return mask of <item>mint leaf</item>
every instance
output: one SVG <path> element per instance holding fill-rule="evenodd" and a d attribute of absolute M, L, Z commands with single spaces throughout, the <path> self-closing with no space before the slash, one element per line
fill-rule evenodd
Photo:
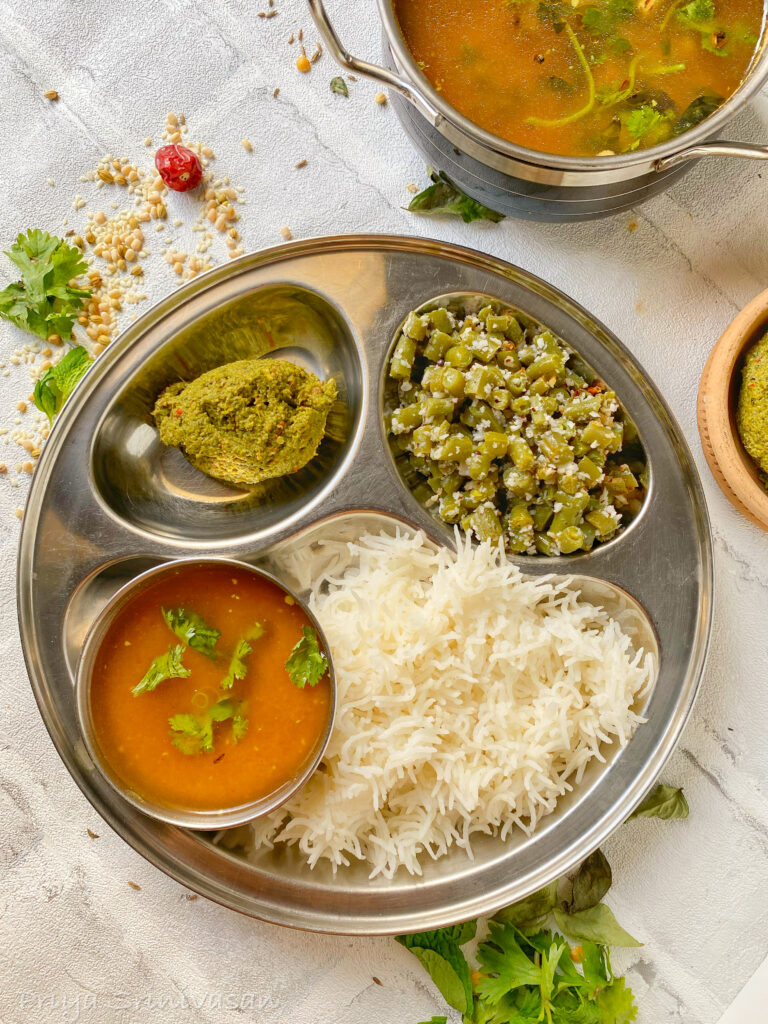
<path fill-rule="evenodd" d="M 635 939 L 619 925 L 610 909 L 607 905 L 601 903 L 581 912 L 571 914 L 556 908 L 554 914 L 558 927 L 565 935 L 578 940 L 586 939 L 606 946 L 637 947 L 644 945 Z"/>
<path fill-rule="evenodd" d="M 303 635 L 293 648 L 285 666 L 292 683 L 299 688 L 303 689 L 305 685 L 314 686 L 318 684 L 327 671 L 328 663 L 325 654 L 321 652 L 315 630 L 307 626 L 302 626 Z"/>
<path fill-rule="evenodd" d="M 417 957 L 449 1005 L 462 1013 L 468 1013 L 472 1006 L 473 997 L 469 967 L 463 953 L 457 943 L 441 929 L 437 931 L 398 936 L 397 941 Z"/>
<path fill-rule="evenodd" d="M 220 631 L 206 625 L 202 618 L 195 613 L 182 608 L 174 610 L 162 607 L 161 612 L 167 625 L 186 645 L 212 659 L 216 658 L 215 646 L 220 636 Z"/>
<path fill-rule="evenodd" d="M 87 271 L 87 265 L 79 249 L 69 245 L 63 240 L 38 229 L 29 229 L 26 235 L 20 234 L 6 254 L 21 272 L 21 280 L 8 286 L 0 294 L 0 317 L 12 322 L 21 328 L 46 340 L 53 333 L 66 340 L 71 338 L 73 324 L 91 291 L 70 286 L 69 282 Z"/>
<path fill-rule="evenodd" d="M 33 393 L 33 402 L 38 409 L 47 415 L 51 424 L 80 380 L 85 374 L 93 361 L 84 347 L 79 346 L 72 349 L 57 363 L 45 372 L 36 382 Z"/>
<path fill-rule="evenodd" d="M 689 814 L 689 806 L 682 789 L 665 785 L 659 784 L 654 789 L 642 802 L 630 816 L 627 820 L 631 820 L 641 817 L 656 817 L 666 820 L 673 818 L 687 818 Z"/>
<path fill-rule="evenodd" d="M 184 678 L 190 675 L 190 670 L 184 667 L 182 660 L 185 648 L 181 645 L 169 647 L 168 652 L 155 658 L 142 679 L 132 690 L 134 696 L 153 691 L 161 681 L 172 678 Z"/>
<path fill-rule="evenodd" d="M 446 177 L 441 174 L 432 173 L 431 176 L 434 183 L 415 196 L 407 206 L 408 211 L 426 215 L 459 215 L 466 224 L 478 220 L 487 220 L 493 222 L 498 222 L 504 219 L 504 215 L 492 210 L 466 195 Z"/>

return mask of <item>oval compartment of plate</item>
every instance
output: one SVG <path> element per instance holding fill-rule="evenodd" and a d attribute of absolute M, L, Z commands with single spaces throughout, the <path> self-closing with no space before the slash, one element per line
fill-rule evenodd
<path fill-rule="evenodd" d="M 576 303 L 539 279 L 498 259 L 434 241 L 384 236 L 342 236 L 300 242 L 247 256 L 191 282 L 155 306 L 104 353 L 62 412 L 37 466 L 22 529 L 19 563 L 19 612 L 23 645 L 35 697 L 61 757 L 90 802 L 132 847 L 187 887 L 237 910 L 280 924 L 330 932 L 380 934 L 428 929 L 489 912 L 523 897 L 574 866 L 624 820 L 657 778 L 687 719 L 702 672 L 710 630 L 712 575 L 711 537 L 701 486 L 682 434 L 654 385 L 621 343 Z M 509 556 L 525 573 L 574 576 L 569 585 L 606 608 L 657 661 L 656 683 L 641 709 L 646 719 L 625 748 L 607 747 L 605 764 L 593 761 L 581 782 L 528 837 L 521 832 L 504 842 L 486 835 L 473 842 L 474 860 L 458 849 L 424 865 L 424 875 L 369 879 L 365 863 L 335 872 L 321 864 L 311 871 L 295 848 L 249 852 L 246 834 L 236 829 L 222 842 L 145 817 L 117 795 L 84 756 L 74 714 L 73 672 L 83 635 L 101 608 L 120 585 L 151 564 L 186 555 L 220 554 L 268 566 L 288 549 L 326 537 L 344 538 L 405 523 L 424 530 L 436 543 L 452 543 L 451 532 L 413 497 L 389 452 L 383 415 L 386 366 L 394 337 L 407 312 L 447 294 L 487 295 L 552 329 L 612 388 L 637 427 L 651 472 L 643 509 L 624 532 L 589 552 L 563 557 Z M 337 383 L 339 396 L 317 457 L 298 474 L 253 489 L 236 488 L 208 479 L 160 444 L 150 413 L 156 396 L 167 385 L 232 360 L 260 356 L 287 358 Z"/>

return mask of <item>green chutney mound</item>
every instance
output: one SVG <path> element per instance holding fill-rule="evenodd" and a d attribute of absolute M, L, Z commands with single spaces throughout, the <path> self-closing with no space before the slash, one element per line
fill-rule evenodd
<path fill-rule="evenodd" d="M 752 346 L 747 355 L 743 369 L 742 380 L 738 401 L 737 418 L 738 431 L 745 449 L 758 465 L 763 474 L 768 474 L 768 334 Z"/>
<path fill-rule="evenodd" d="M 154 407 L 153 414 L 162 442 L 166 445 L 179 448 L 192 465 L 211 477 L 234 484 L 249 485 L 295 473 L 314 457 L 324 435 L 328 414 L 338 395 L 334 380 L 320 381 L 317 377 L 291 362 L 277 359 L 251 359 L 228 363 L 207 372 L 191 382 L 172 384 L 161 393 Z"/>

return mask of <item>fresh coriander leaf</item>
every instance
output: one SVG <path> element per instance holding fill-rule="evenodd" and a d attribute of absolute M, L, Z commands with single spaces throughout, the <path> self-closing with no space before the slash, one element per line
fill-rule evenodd
<path fill-rule="evenodd" d="M 607 905 L 601 903 L 578 913 L 569 914 L 562 910 L 555 909 L 554 914 L 558 928 L 568 937 L 579 940 L 585 939 L 608 946 L 638 947 L 643 945 L 622 928 Z"/>
<path fill-rule="evenodd" d="M 445 176 L 432 173 L 433 184 L 415 196 L 407 207 L 408 211 L 427 215 L 459 215 L 466 224 L 479 219 L 498 222 L 504 219 L 504 215 L 492 210 L 466 195 Z"/>
<path fill-rule="evenodd" d="M 80 380 L 85 374 L 93 361 L 84 347 L 79 346 L 72 349 L 57 363 L 45 372 L 36 382 L 33 393 L 33 401 L 36 407 L 47 415 L 51 424 Z"/>
<path fill-rule="evenodd" d="M 528 956 L 520 946 L 517 940 L 518 933 L 514 927 L 491 921 L 489 938 L 478 947 L 477 956 L 483 970 L 483 974 L 476 986 L 478 993 L 492 1005 L 496 1004 L 510 991 L 523 985 L 540 985 L 542 978 L 542 970 Z"/>
<path fill-rule="evenodd" d="M 182 608 L 174 609 L 161 608 L 162 615 L 167 625 L 186 645 L 210 658 L 215 659 L 217 655 L 214 649 L 220 636 L 220 631 L 206 625 L 202 618 L 195 613 Z"/>
<path fill-rule="evenodd" d="M 212 705 L 210 709 L 210 717 L 213 722 L 221 722 L 226 721 L 234 717 L 239 707 L 239 703 L 229 698 L 223 698 Z"/>
<path fill-rule="evenodd" d="M 585 939 L 580 945 L 581 953 L 580 963 L 583 974 L 583 982 L 588 991 L 589 997 L 594 998 L 597 991 L 605 987 L 610 978 L 610 972 L 606 957 L 605 948 L 596 943 Z"/>
<path fill-rule="evenodd" d="M 721 96 L 712 93 L 702 95 L 693 100 L 674 124 L 672 130 L 673 136 L 677 136 L 695 127 L 717 110 L 724 101 Z"/>
<path fill-rule="evenodd" d="M 232 720 L 232 740 L 237 743 L 247 731 L 248 721 L 243 715 L 245 704 L 228 698 L 223 698 L 216 702 L 205 712 L 199 715 L 187 714 L 178 714 L 169 719 L 172 741 L 179 750 L 188 755 L 214 751 L 214 724 Z"/>
<path fill-rule="evenodd" d="M 172 678 L 185 678 L 191 674 L 190 670 L 184 667 L 182 660 L 185 649 L 183 645 L 169 646 L 168 652 L 155 658 L 143 678 L 132 690 L 134 696 L 153 691 L 161 681 Z"/>
<path fill-rule="evenodd" d="M 558 881 L 553 882 L 524 899 L 501 910 L 494 915 L 494 920 L 508 924 L 512 924 L 520 928 L 532 927 L 541 922 L 556 907 L 557 899 Z"/>
<path fill-rule="evenodd" d="M 661 120 L 661 115 L 658 110 L 648 104 L 632 111 L 627 119 L 626 125 L 629 133 L 635 140 L 641 140 L 652 132 L 659 124 Z"/>
<path fill-rule="evenodd" d="M 59 238 L 38 229 L 29 229 L 26 235 L 20 234 L 6 254 L 21 271 L 21 280 L 8 286 L 0 294 L 0 317 L 9 320 L 21 328 L 47 340 L 50 334 L 57 334 L 67 341 L 71 338 L 73 324 L 86 299 L 91 295 L 90 290 L 71 287 L 68 282 L 87 271 L 87 265 L 80 251 Z"/>
<path fill-rule="evenodd" d="M 240 714 L 234 714 L 232 722 L 232 727 L 233 741 L 236 743 L 243 738 L 247 730 L 249 724 L 249 720 Z"/>
<path fill-rule="evenodd" d="M 602 851 L 598 849 L 583 861 L 572 878 L 568 880 L 570 889 L 569 897 L 565 902 L 564 909 L 570 914 L 583 911 L 595 906 L 600 903 L 609 890 L 612 883 L 612 875 L 610 866 Z"/>
<path fill-rule="evenodd" d="M 235 681 L 245 678 L 247 671 L 245 659 L 252 650 L 251 641 L 258 639 L 264 634 L 264 628 L 257 622 L 247 633 L 244 637 L 239 640 L 231 657 L 227 673 L 220 683 L 221 689 L 231 689 Z"/>
<path fill-rule="evenodd" d="M 600 1024 L 630 1024 L 637 1018 L 637 1009 L 632 991 L 625 987 L 625 978 L 618 978 L 597 994 L 597 1004 L 601 1012 Z"/>
<path fill-rule="evenodd" d="M 420 961 L 448 1004 L 461 1013 L 469 1013 L 473 1002 L 472 985 L 468 963 L 458 944 L 444 934 L 445 930 L 441 929 L 434 932 L 420 933 L 398 936 L 397 941 L 411 951 Z"/>
<path fill-rule="evenodd" d="M 189 755 L 213 751 L 213 723 L 210 715 L 198 717 L 191 714 L 178 714 L 169 718 L 169 724 L 171 728 L 171 738 L 174 745 L 183 753 Z"/>
<path fill-rule="evenodd" d="M 656 817 L 666 820 L 673 818 L 687 818 L 689 814 L 689 806 L 682 789 L 660 784 L 653 790 L 630 816 L 628 820 L 632 820 L 641 817 Z"/>
<path fill-rule="evenodd" d="M 634 14 L 635 6 L 633 0 L 609 0 L 599 5 L 585 8 L 582 14 L 582 26 L 593 35 L 601 37 L 607 37 L 615 34 L 620 23 L 629 19 Z"/>
<path fill-rule="evenodd" d="M 328 670 L 328 664 L 326 656 L 320 650 L 316 632 L 311 627 L 303 626 L 302 631 L 303 635 L 293 648 L 285 666 L 292 683 L 299 688 L 303 689 L 305 685 L 314 686 L 318 684 Z"/>
<path fill-rule="evenodd" d="M 345 81 L 342 77 L 338 76 L 331 79 L 330 84 L 330 90 L 334 93 L 348 98 L 349 94 L 348 87 Z"/>
<path fill-rule="evenodd" d="M 677 12 L 677 18 L 684 23 L 689 23 L 700 24 L 706 22 L 711 22 L 715 16 L 715 7 L 714 0 L 693 0 Z"/>
<path fill-rule="evenodd" d="M 420 1024 L 447 1024 L 447 1017 L 443 1015 L 441 1016 L 433 1015 L 429 1021 L 420 1022 Z"/>
<path fill-rule="evenodd" d="M 596 1003 L 586 998 L 580 993 L 567 988 L 556 995 L 551 1004 L 551 1024 L 601 1024 L 603 1019 Z"/>
<path fill-rule="evenodd" d="M 565 27 L 567 20 L 567 12 L 563 4 L 555 0 L 543 0 L 538 4 L 537 11 L 538 20 L 544 24 L 550 24 L 556 33 L 561 33 Z"/>
<path fill-rule="evenodd" d="M 552 999 L 556 991 L 556 983 L 555 979 L 560 961 L 568 946 L 561 942 L 553 942 L 550 946 L 549 951 L 542 955 L 540 967 L 541 977 L 539 985 L 541 993 L 543 1011 L 545 1016 L 551 1016 Z"/>

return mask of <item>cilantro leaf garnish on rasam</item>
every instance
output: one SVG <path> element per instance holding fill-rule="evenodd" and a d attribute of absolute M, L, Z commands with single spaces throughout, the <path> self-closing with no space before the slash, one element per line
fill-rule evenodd
<path fill-rule="evenodd" d="M 294 647 L 286 663 L 286 669 L 294 685 L 302 690 L 306 685 L 313 686 L 317 685 L 326 673 L 328 666 L 327 658 L 324 653 L 320 651 L 316 631 L 309 627 L 303 625 L 302 630 L 303 636 Z"/>
<path fill-rule="evenodd" d="M 170 646 L 167 652 L 155 658 L 139 683 L 133 688 L 132 693 L 136 696 L 153 691 L 162 681 L 173 678 L 184 678 L 190 675 L 191 671 L 183 665 L 182 661 L 185 649 L 182 643 L 174 646 Z"/>
<path fill-rule="evenodd" d="M 618 924 L 611 910 L 601 901 L 611 887 L 612 873 L 605 855 L 599 850 L 584 860 L 577 870 L 496 914 L 488 923 L 488 932 L 476 949 L 479 968 L 472 970 L 461 947 L 476 935 L 476 922 L 398 937 L 398 941 L 418 958 L 450 1007 L 462 1013 L 464 1024 L 632 1024 L 637 1014 L 635 999 L 624 978 L 613 974 L 608 947 L 642 945 Z M 689 807 L 681 790 L 659 784 L 630 817 L 686 818 Z M 446 1017 L 434 1016 L 429 1024 L 447 1021 Z"/>
<path fill-rule="evenodd" d="M 189 647 L 212 659 L 216 658 L 217 654 L 215 650 L 216 644 L 221 635 L 219 631 L 207 625 L 199 615 L 184 608 L 172 609 L 161 608 L 161 610 L 164 619 L 169 628 Z"/>

